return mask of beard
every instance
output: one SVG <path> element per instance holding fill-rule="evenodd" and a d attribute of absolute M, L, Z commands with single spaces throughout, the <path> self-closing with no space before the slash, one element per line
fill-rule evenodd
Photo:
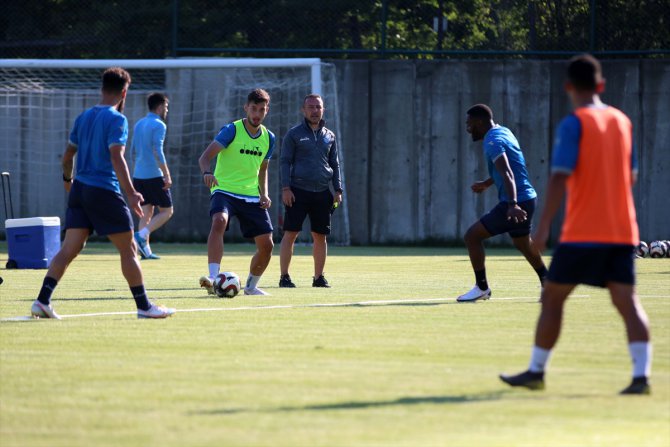
<path fill-rule="evenodd" d="M 251 126 L 256 128 L 260 126 L 262 122 L 262 119 L 258 118 L 247 117 L 247 120 L 248 122 Z"/>

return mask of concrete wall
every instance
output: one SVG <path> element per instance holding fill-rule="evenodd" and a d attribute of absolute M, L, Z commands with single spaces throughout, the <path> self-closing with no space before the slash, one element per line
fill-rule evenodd
<path fill-rule="evenodd" d="M 481 143 L 473 143 L 465 130 L 465 112 L 470 105 L 482 102 L 491 105 L 497 122 L 510 128 L 518 137 L 525 155 L 532 183 L 538 191 L 542 205 L 549 169 L 550 155 L 555 126 L 572 109 L 562 89 L 565 62 L 508 60 L 504 61 L 355 61 L 337 62 L 340 109 L 346 111 L 341 134 L 347 158 L 347 196 L 351 219 L 352 242 L 361 244 L 460 239 L 468 227 L 498 202 L 495 187 L 479 196 L 469 190 L 470 183 L 488 176 L 482 156 Z M 670 112 L 670 60 L 646 60 L 642 61 L 604 61 L 603 68 L 608 83 L 604 101 L 623 110 L 633 121 L 640 166 L 640 180 L 635 189 L 641 235 L 644 240 L 667 239 L 670 235 L 670 207 L 665 206 L 664 198 L 670 191 L 670 154 L 665 148 L 670 128 L 665 114 Z M 557 237 L 560 222 L 557 218 L 552 236 Z M 507 243 L 506 237 L 500 236 L 494 242 Z"/>
<path fill-rule="evenodd" d="M 532 183 L 543 201 L 555 126 L 571 108 L 562 90 L 564 62 L 512 60 L 482 61 L 402 61 L 333 61 L 337 69 L 336 80 L 340 128 L 339 135 L 345 166 L 345 196 L 352 244 L 413 243 L 459 240 L 471 224 L 498 202 L 495 187 L 480 196 L 470 192 L 470 184 L 488 176 L 482 155 L 481 143 L 473 143 L 465 130 L 465 109 L 478 102 L 488 103 L 494 111 L 495 121 L 510 128 L 517 135 L 525 154 Z M 202 185 L 196 160 L 222 124 L 241 116 L 241 95 L 246 95 L 247 87 L 239 88 L 240 79 L 230 79 L 213 71 L 174 70 L 166 74 L 167 90 L 171 97 L 166 153 L 176 187 L 173 191 L 176 212 L 169 224 L 154 235 L 155 239 L 205 241 L 209 228 L 207 192 Z M 15 210 L 19 216 L 54 215 L 64 217 L 66 196 L 60 187 L 60 159 L 74 116 L 97 100 L 97 91 L 67 93 L 37 93 L 18 96 L 0 94 L 0 170 L 11 172 Z M 602 99 L 626 112 L 633 122 L 640 163 L 640 180 L 635 190 L 642 240 L 670 239 L 670 210 L 665 201 L 670 189 L 670 153 L 665 147 L 670 138 L 670 60 L 666 60 L 604 61 L 607 90 Z M 281 141 L 286 130 L 300 120 L 299 102 L 308 86 L 299 86 L 290 91 L 278 84 L 271 92 L 274 98 L 288 100 L 274 102 L 267 123 Z M 281 221 L 277 152 L 271 164 L 270 183 L 274 204 L 270 214 L 276 227 Z M 144 115 L 144 91 L 131 91 L 126 108 L 131 126 Z M 335 216 L 333 242 L 344 240 L 342 229 L 346 213 L 338 210 Z M 333 112 L 333 98 L 326 96 L 327 114 Z M 231 236 L 240 236 L 235 223 Z M 508 243 L 502 235 L 493 242 Z M 306 230 L 301 239 L 310 240 Z M 558 220 L 552 236 L 557 236 Z"/>

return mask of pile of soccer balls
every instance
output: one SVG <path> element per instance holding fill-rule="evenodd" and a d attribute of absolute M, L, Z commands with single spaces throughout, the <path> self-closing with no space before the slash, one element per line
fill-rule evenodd
<path fill-rule="evenodd" d="M 643 241 L 640 242 L 636 248 L 636 256 L 639 258 L 651 257 L 652 258 L 659 258 L 670 257 L 670 241 L 666 240 L 658 240 L 652 242 L 649 244 Z"/>
<path fill-rule="evenodd" d="M 241 285 L 238 275 L 232 272 L 223 272 L 218 274 L 214 281 L 214 289 L 218 297 L 225 298 L 233 298 L 239 293 Z"/>

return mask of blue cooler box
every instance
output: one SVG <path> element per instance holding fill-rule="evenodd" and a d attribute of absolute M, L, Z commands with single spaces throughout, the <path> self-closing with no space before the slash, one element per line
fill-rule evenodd
<path fill-rule="evenodd" d="M 60 217 L 32 217 L 34 218 L 9 219 L 5 221 L 8 249 L 9 264 L 14 261 L 17 267 L 23 269 L 29 268 L 36 269 L 43 269 L 48 267 L 52 259 L 60 249 Z"/>

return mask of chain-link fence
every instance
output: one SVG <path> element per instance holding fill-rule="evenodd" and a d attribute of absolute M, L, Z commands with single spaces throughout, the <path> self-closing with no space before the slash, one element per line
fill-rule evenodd
<path fill-rule="evenodd" d="M 134 0 L 23 0 L 7 2 L 0 17 L 0 58 L 162 58 L 172 56 L 315 56 L 329 58 L 390 58 L 516 55 L 521 56 L 552 56 L 587 51 L 602 55 L 667 57 L 670 52 L 670 2 L 666 0 L 381 0 L 374 1 L 344 0 L 315 1 L 311 0 L 166 0 L 155 2 L 138 2 Z"/>

